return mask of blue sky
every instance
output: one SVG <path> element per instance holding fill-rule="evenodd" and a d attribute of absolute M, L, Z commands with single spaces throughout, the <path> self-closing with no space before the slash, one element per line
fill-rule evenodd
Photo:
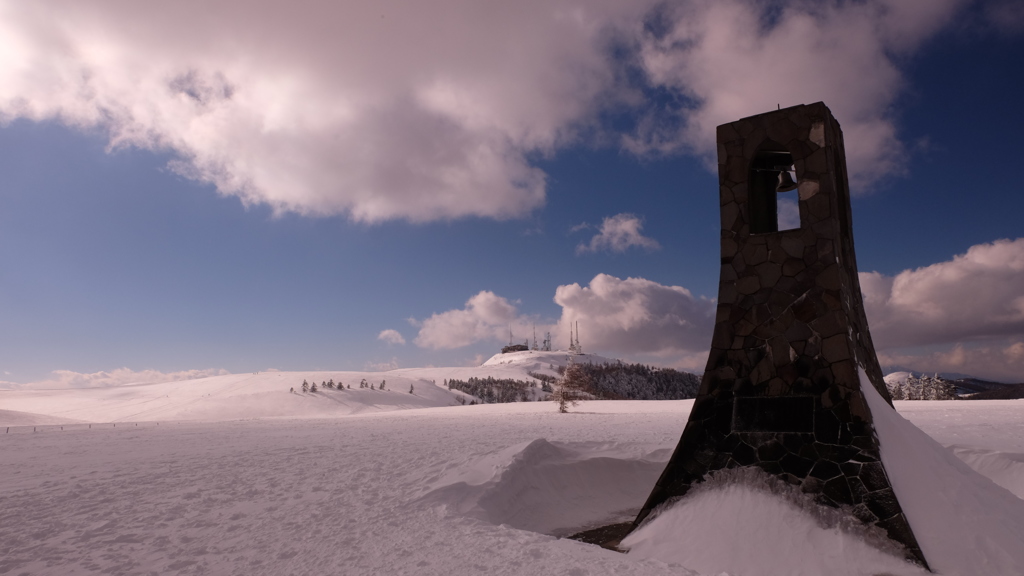
<path fill-rule="evenodd" d="M 844 127 L 855 186 L 853 212 L 859 269 L 871 324 L 884 363 L 929 371 L 963 372 L 1004 380 L 1024 381 L 1024 197 L 1020 174 L 1024 120 L 1024 13 L 1011 2 L 746 3 L 739 0 L 714 4 L 527 3 L 495 13 L 440 1 L 422 15 L 357 3 L 326 15 L 313 6 L 283 20 L 275 6 L 260 13 L 222 1 L 197 21 L 184 9 L 157 14 L 107 3 L 0 5 L 0 245 L 0 382 L 109 382 L 113 370 L 129 381 L 139 370 L 169 378 L 191 370 L 354 369 L 471 364 L 497 352 L 511 323 L 521 341 L 535 324 L 565 346 L 568 322 L 579 321 L 587 351 L 700 371 L 703 367 L 718 279 L 718 199 L 713 164 L 713 125 L 774 108 L 824 99 Z M 367 23 L 382 27 L 377 35 L 355 33 Z M 322 19 L 340 28 L 316 33 Z M 720 38 L 744 38 L 723 49 Z"/>

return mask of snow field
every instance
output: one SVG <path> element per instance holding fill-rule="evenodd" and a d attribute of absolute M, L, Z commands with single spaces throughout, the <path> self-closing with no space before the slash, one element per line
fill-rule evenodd
<path fill-rule="evenodd" d="M 210 423 L 188 422 L 130 425 L 45 427 L 46 432 L 8 434 L 0 438 L 0 574 L 444 574 L 690 574 L 748 576 L 759 574 L 813 574 L 815 566 L 831 566 L 824 573 L 872 574 L 917 575 L 921 570 L 868 546 L 845 526 L 823 523 L 819 514 L 788 499 L 738 483 L 707 491 L 687 503 L 688 525 L 672 527 L 674 556 L 645 557 L 638 545 L 626 555 L 551 536 L 623 519 L 641 505 L 680 434 L 693 401 L 629 402 L 586 402 L 570 414 L 557 414 L 549 403 L 524 403 L 365 413 L 334 419 L 281 419 Z M 948 410 L 974 403 L 956 402 L 940 412 L 921 409 L 915 414 L 931 433 L 952 434 Z M 745 529 L 778 561 L 772 566 L 752 548 L 731 545 Z M 1022 425 L 1024 403 L 1011 401 L 998 422 L 1004 429 Z M 1009 575 L 997 563 L 975 574 Z M 986 451 L 988 438 L 959 436 Z M 973 539 L 955 547 L 959 554 L 977 542 Z M 999 523 L 1020 521 L 1012 511 Z"/>
<path fill-rule="evenodd" d="M 805 499 L 755 479 L 735 478 L 712 482 L 663 513 L 631 537 L 629 555 L 555 537 L 634 517 L 681 435 L 692 401 L 589 401 L 562 415 L 548 402 L 462 406 L 442 384 L 445 378 L 486 377 L 528 379 L 527 371 L 549 373 L 566 359 L 564 353 L 532 351 L 496 356 L 480 367 L 403 369 L 386 372 L 271 372 L 96 389 L 0 391 L 0 426 L 12 426 L 0 439 L 0 574 L 476 574 L 664 574 L 746 576 L 787 574 L 920 575 L 922 570 L 868 543 L 873 537 Z M 1024 575 L 1024 502 L 1011 494 L 1024 495 L 1024 401 L 897 402 L 898 411 L 929 433 L 923 434 L 890 409 L 873 408 L 883 441 L 883 458 L 927 556 L 941 575 Z M 352 383 L 353 389 L 290 394 L 303 380 Z M 386 378 L 388 391 L 357 389 L 361 377 L 376 385 Z"/>
<path fill-rule="evenodd" d="M 633 406 L 604 406 L 604 413 L 556 414 L 549 403 L 534 403 L 500 417 L 491 406 L 393 412 L 327 420 L 283 420 L 212 423 L 181 423 L 142 427 L 95 428 L 86 431 L 11 434 L 0 437 L 0 499 L 0 574 L 441 574 L 607 574 L 680 574 L 657 561 L 640 561 L 599 548 L 464 515 L 450 508 L 456 503 L 422 498 L 444 484 L 459 480 L 489 458 L 498 467 L 483 471 L 490 477 L 511 464 L 493 455 L 543 438 L 567 451 L 569 462 L 600 444 L 604 453 L 641 456 L 674 443 L 686 409 L 638 414 Z M 492 513 L 502 506 L 483 506 Z"/>

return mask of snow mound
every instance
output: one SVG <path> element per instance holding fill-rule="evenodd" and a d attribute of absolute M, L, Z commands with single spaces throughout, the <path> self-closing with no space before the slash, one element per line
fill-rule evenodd
<path fill-rule="evenodd" d="M 872 414 L 881 449 L 881 456 L 894 490 L 928 563 L 933 570 L 943 575 L 974 576 L 981 574 L 1006 575 L 1024 574 L 1024 501 L 977 472 L 891 408 L 873 388 L 862 369 L 861 387 Z"/>
<path fill-rule="evenodd" d="M 796 487 L 786 485 L 755 468 L 720 471 L 692 489 L 685 497 L 656 511 L 656 515 L 621 542 L 630 556 L 680 563 L 703 574 L 728 574 L 734 576 L 822 576 L 852 576 L 884 574 L 895 576 L 925 576 L 926 570 L 906 561 L 884 537 L 867 529 L 841 511 L 820 506 Z"/>
<path fill-rule="evenodd" d="M 974 447 L 954 445 L 949 447 L 957 457 L 976 471 L 990 479 L 998 485 L 1008 490 L 1019 498 L 1024 499 L 1024 454 L 997 451 Z"/>
<path fill-rule="evenodd" d="M 525 443 L 521 443 L 478 460 L 436 482 L 437 487 L 422 498 L 421 502 L 434 506 L 443 506 L 451 513 L 468 516 L 493 524 L 558 536 L 563 536 L 594 527 L 631 520 L 639 510 L 670 456 L 670 449 L 660 449 L 647 452 L 633 445 L 618 443 L 563 443 L 538 439 Z"/>

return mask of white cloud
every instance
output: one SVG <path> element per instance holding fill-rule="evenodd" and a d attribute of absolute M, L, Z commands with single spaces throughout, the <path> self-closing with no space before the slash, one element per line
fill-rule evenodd
<path fill-rule="evenodd" d="M 602 250 L 621 253 L 632 247 L 638 247 L 653 251 L 661 247 L 656 240 L 642 235 L 643 222 L 638 216 L 626 213 L 621 213 L 614 216 L 604 218 L 599 231 L 589 242 L 579 244 L 576 249 L 577 254 Z M 573 232 L 580 227 L 573 227 Z"/>
<path fill-rule="evenodd" d="M 390 344 L 403 345 L 406 343 L 405 339 L 397 330 L 391 329 L 385 329 L 379 333 L 377 338 Z"/>
<path fill-rule="evenodd" d="M 1024 336 L 1024 238 L 1013 240 L 1002 240 L 973 246 L 964 254 L 955 256 L 952 260 L 912 270 L 906 270 L 893 277 L 874 272 L 860 273 L 860 280 L 873 338 L 879 348 L 949 343 L 971 340 L 999 339 Z"/>
<path fill-rule="evenodd" d="M 641 65 L 653 85 L 665 87 L 688 98 L 689 102 L 676 110 L 653 114 L 626 143 L 636 151 L 687 149 L 711 157 L 714 153 L 716 125 L 781 107 L 824 101 L 831 109 L 843 127 L 849 171 L 856 189 L 864 186 L 876 178 L 903 170 L 904 145 L 898 140 L 890 109 L 905 82 L 893 58 L 912 51 L 953 20 L 965 0 L 868 0 L 861 2 L 754 2 L 747 0 L 699 0 L 669 4 L 641 41 Z"/>
<path fill-rule="evenodd" d="M 614 98 L 614 64 L 607 56 L 609 38 L 641 17 L 645 4 L 615 1 L 543 0 L 483 4 L 468 0 L 438 0 L 389 4 L 359 0 L 337 3 L 304 1 L 251 3 L 235 0 L 150 3 L 42 0 L 0 3 L 0 118 L 57 119 L 72 126 L 108 130 L 112 145 L 172 151 L 178 158 L 174 169 L 246 202 L 304 214 L 344 214 L 368 223 L 397 218 L 419 221 L 474 215 L 499 218 L 520 216 L 544 204 L 546 176 L 525 159 L 529 153 L 545 153 L 574 140 L 577 128 L 590 122 L 601 105 Z"/>
<path fill-rule="evenodd" d="M 879 352 L 879 361 L 885 366 L 899 366 L 903 368 L 926 373 L 937 373 L 946 372 L 967 374 L 984 379 L 1014 383 L 1024 382 L 1024 341 L 1012 341 L 969 347 L 959 343 L 941 350 L 919 353 L 901 351 Z"/>
<path fill-rule="evenodd" d="M 112 147 L 133 146 L 173 153 L 173 169 L 245 202 L 303 214 L 342 214 L 364 223 L 396 219 L 423 221 L 471 216 L 507 218 L 525 215 L 545 203 L 546 175 L 528 159 L 580 141 L 581 134 L 606 136 L 608 128 L 599 125 L 602 111 L 622 105 L 650 112 L 625 144 L 637 152 L 686 150 L 710 156 L 717 124 L 784 105 L 825 100 L 843 124 L 852 176 L 859 181 L 901 170 L 902 147 L 888 112 L 904 82 L 893 58 L 913 50 L 949 23 L 964 0 L 943 0 L 757 3 L 746 0 L 689 0 L 652 12 L 657 0 L 534 0 L 482 3 L 469 0 L 429 0 L 393 4 L 356 0 L 341 3 L 184 0 L 158 3 L 39 0 L 20 2 L 0 0 L 0 119 L 57 120 L 71 126 L 108 132 Z M 623 68 L 636 63 L 651 86 L 684 98 L 686 107 L 646 102 Z"/>
<path fill-rule="evenodd" d="M 228 371 L 221 369 L 212 369 L 190 370 L 166 373 L 155 370 L 147 370 L 135 371 L 128 368 L 119 368 L 114 370 L 91 373 L 82 373 L 66 370 L 54 370 L 48 379 L 25 384 L 17 384 L 9 382 L 0 382 L 0 387 L 17 388 L 50 389 L 111 387 L 131 384 L 165 382 L 189 380 L 228 374 Z"/>
<path fill-rule="evenodd" d="M 415 341 L 418 346 L 435 349 L 458 348 L 476 343 L 507 340 L 510 323 L 519 342 L 534 326 L 539 334 L 551 331 L 555 349 L 568 347 L 570 326 L 579 325 L 581 343 L 585 350 L 619 354 L 634 354 L 658 356 L 676 364 L 683 363 L 693 370 L 693 357 L 704 357 L 711 337 L 714 309 L 713 301 L 694 297 L 687 289 L 676 286 L 666 286 L 640 278 L 621 279 L 600 273 L 586 287 L 575 284 L 558 286 L 553 300 L 562 307 L 561 317 L 555 322 L 541 322 L 534 317 L 523 315 L 506 299 L 486 290 L 470 298 L 464 308 L 436 314 L 420 322 L 421 330 Z"/>
<path fill-rule="evenodd" d="M 1019 33 L 1024 30 L 1024 5 L 1017 0 L 994 0 L 985 3 L 983 8 L 986 24 L 991 27 L 1004 33 L 1011 34 Z"/>
<path fill-rule="evenodd" d="M 510 323 L 521 338 L 525 334 L 519 318 L 517 308 L 505 298 L 490 291 L 482 291 L 468 299 L 464 308 L 434 314 L 430 317 L 418 323 L 420 330 L 414 341 L 418 346 L 433 349 L 447 349 L 458 348 L 482 341 L 507 339 Z"/>
<path fill-rule="evenodd" d="M 368 361 L 363 365 L 366 371 L 382 372 L 399 369 L 400 365 L 396 357 L 393 357 L 389 360 L 382 361 L 378 362 Z"/>
<path fill-rule="evenodd" d="M 624 280 L 605 274 L 597 274 L 586 287 L 574 284 L 560 286 L 556 289 L 554 301 L 562 307 L 558 336 L 567 341 L 569 326 L 579 322 L 581 344 L 585 350 L 610 351 L 626 354 L 649 354 L 667 357 L 705 351 L 709 346 L 713 328 L 714 301 L 695 297 L 687 289 L 677 286 L 667 286 L 641 278 L 628 278 Z"/>
<path fill-rule="evenodd" d="M 889 276 L 873 272 L 860 273 L 860 281 L 871 332 L 882 363 L 925 372 L 960 372 L 984 378 L 1024 382 L 1024 238 L 976 245 L 951 260 Z"/>

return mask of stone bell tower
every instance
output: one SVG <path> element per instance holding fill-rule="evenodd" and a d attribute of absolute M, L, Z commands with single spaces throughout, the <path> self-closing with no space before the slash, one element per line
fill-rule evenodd
<path fill-rule="evenodd" d="M 709 357 L 700 389 L 678 446 L 632 527 L 638 527 L 658 504 L 683 496 L 708 473 L 725 468 L 756 467 L 812 494 L 820 503 L 846 510 L 866 524 L 876 526 L 905 548 L 908 558 L 927 564 L 892 488 L 882 461 L 871 413 L 862 392 L 859 370 L 863 370 L 874 389 L 891 404 L 868 330 L 857 273 L 852 234 L 849 195 L 842 131 L 827 107 L 821 102 L 760 114 L 717 127 L 721 219 L 721 271 L 716 322 Z M 799 227 L 779 231 L 777 193 L 794 188 L 798 191 Z"/>

